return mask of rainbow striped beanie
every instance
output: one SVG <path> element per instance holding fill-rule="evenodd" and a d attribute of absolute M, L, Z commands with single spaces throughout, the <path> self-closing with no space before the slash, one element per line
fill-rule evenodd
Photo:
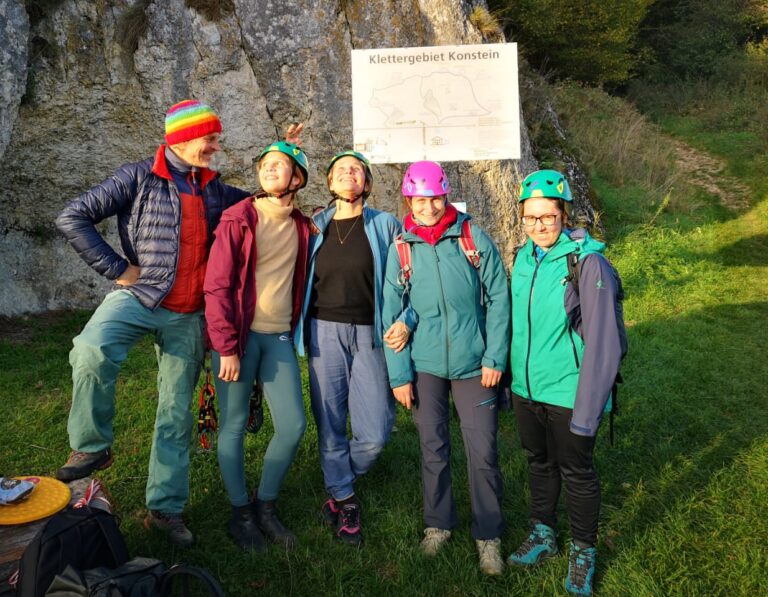
<path fill-rule="evenodd" d="M 205 136 L 212 133 L 220 133 L 222 129 L 221 122 L 211 107 L 196 100 L 189 99 L 175 104 L 168 110 L 165 120 L 165 139 L 168 144 L 172 145 Z"/>

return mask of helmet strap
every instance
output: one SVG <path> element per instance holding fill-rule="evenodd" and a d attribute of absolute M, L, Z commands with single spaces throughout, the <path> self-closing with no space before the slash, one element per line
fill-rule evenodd
<path fill-rule="evenodd" d="M 297 172 L 297 167 L 295 163 L 294 163 L 288 185 L 285 190 L 279 193 L 273 195 L 278 198 L 282 198 L 288 195 L 293 195 L 292 199 L 294 198 L 300 187 L 298 188 L 291 188 L 291 183 L 293 179 Z"/>
<path fill-rule="evenodd" d="M 351 204 L 361 199 L 365 199 L 367 195 L 364 193 L 356 196 L 352 198 L 347 198 L 340 195 L 333 191 L 330 191 L 332 196 L 334 200 L 338 200 L 347 203 Z"/>

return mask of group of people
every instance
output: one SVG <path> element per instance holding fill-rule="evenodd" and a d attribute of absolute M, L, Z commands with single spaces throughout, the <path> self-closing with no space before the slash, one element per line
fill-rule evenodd
<path fill-rule="evenodd" d="M 190 401 L 204 358 L 204 338 L 210 347 L 221 414 L 217 451 L 222 477 L 233 510 L 227 528 L 237 546 L 261 552 L 268 541 L 290 548 L 298 539 L 277 515 L 276 500 L 306 427 L 297 353 L 308 356 L 311 408 L 317 427 L 319 458 L 328 497 L 319 512 L 341 542 L 362 545 L 361 505 L 354 483 L 372 467 L 393 430 L 396 401 L 411 411 L 420 439 L 425 531 L 419 547 L 427 557 L 439 553 L 458 523 L 450 473 L 450 396 L 458 414 L 466 452 L 472 511 L 471 529 L 484 574 L 501 575 L 502 485 L 497 446 L 499 384 L 510 366 L 513 403 L 528 464 L 531 532 L 507 562 L 531 567 L 558 553 L 555 514 L 562 478 L 565 482 L 571 537 L 566 589 L 573 594 L 591 595 L 594 576 L 600 491 L 591 456 L 602 415 L 608 409 L 624 346 L 617 324 L 621 317 L 618 277 L 602 253 L 604 245 L 570 223 L 571 192 L 563 175 L 551 169 L 533 172 L 520 188 L 521 222 L 529 240 L 517 253 L 510 284 L 502 259 L 490 236 L 450 203 L 451 184 L 437 162 L 416 162 L 406 169 L 401 191 L 408 213 L 403 222 L 366 204 L 374 179 L 368 160 L 355 150 L 333 156 L 327 168 L 328 207 L 308 218 L 297 207 L 296 195 L 309 181 L 308 159 L 298 143 L 301 126 L 289 128 L 286 140 L 267 145 L 256 160 L 261 193 L 255 195 L 224 184 L 210 167 L 222 128 L 218 116 L 206 105 L 191 99 L 172 106 L 165 117 L 165 142 L 151 159 L 128 165 L 66 206 L 56 224 L 88 265 L 116 283 L 72 344 L 73 399 L 67 428 L 72 452 L 56 476 L 67 482 L 111 466 L 116 376 L 131 346 L 147 333 L 154 336 L 159 368 L 157 412 L 147 480 L 145 526 L 164 530 L 175 544 L 188 547 L 194 539 L 182 516 L 189 489 Z M 244 437 L 254 380 L 261 382 L 275 430 L 263 457 L 261 478 L 255 493 L 248 493 L 244 461 Z M 100 236 L 96 224 L 117 215 L 122 255 Z M 579 281 L 573 279 L 571 260 L 578 266 Z"/>

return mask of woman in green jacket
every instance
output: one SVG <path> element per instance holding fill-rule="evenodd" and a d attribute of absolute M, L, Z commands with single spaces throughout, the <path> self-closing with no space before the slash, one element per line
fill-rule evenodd
<path fill-rule="evenodd" d="M 571 193 L 565 177 L 555 170 L 540 170 L 525 178 L 520 193 L 522 224 L 529 239 L 517 254 L 512 273 L 512 333 L 511 356 L 513 402 L 521 441 L 528 460 L 531 532 L 521 546 L 508 558 L 512 565 L 533 566 L 557 553 L 555 509 L 560 495 L 561 481 L 565 481 L 571 537 L 568 575 L 564 583 L 569 594 L 591 595 L 595 569 L 597 531 L 600 502 L 600 487 L 593 463 L 594 440 L 604 411 L 609 408 L 611 395 L 626 344 L 623 333 L 620 281 L 613 267 L 602 255 L 605 245 L 591 238 L 584 228 L 569 228 Z"/>
<path fill-rule="evenodd" d="M 385 327 L 395 322 L 405 309 L 412 308 L 418 321 L 407 345 L 399 353 L 385 346 L 389 379 L 396 399 L 413 413 L 421 443 L 425 535 L 420 547 L 426 555 L 434 555 L 444 545 L 458 521 L 451 487 L 449 421 L 449 390 L 458 412 L 467 456 L 472 506 L 472 531 L 480 556 L 480 569 L 487 574 L 501 574 L 504 564 L 499 554 L 500 537 L 504 525 L 501 510 L 502 483 L 498 463 L 496 438 L 498 424 L 496 398 L 498 384 L 507 359 L 509 331 L 509 300 L 506 274 L 497 249 L 487 234 L 446 200 L 451 187 L 441 167 L 433 162 L 416 162 L 406 170 L 402 190 L 411 213 L 404 220 L 405 233 L 390 247 L 385 281 L 383 318 Z"/>

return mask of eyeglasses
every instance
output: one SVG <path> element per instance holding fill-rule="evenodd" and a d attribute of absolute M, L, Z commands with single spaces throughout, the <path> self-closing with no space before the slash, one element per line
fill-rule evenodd
<path fill-rule="evenodd" d="M 543 225 L 548 226 L 554 225 L 556 221 L 560 214 L 546 214 L 539 216 L 525 216 L 521 217 L 522 224 L 526 227 L 534 227 L 539 220 Z"/>

